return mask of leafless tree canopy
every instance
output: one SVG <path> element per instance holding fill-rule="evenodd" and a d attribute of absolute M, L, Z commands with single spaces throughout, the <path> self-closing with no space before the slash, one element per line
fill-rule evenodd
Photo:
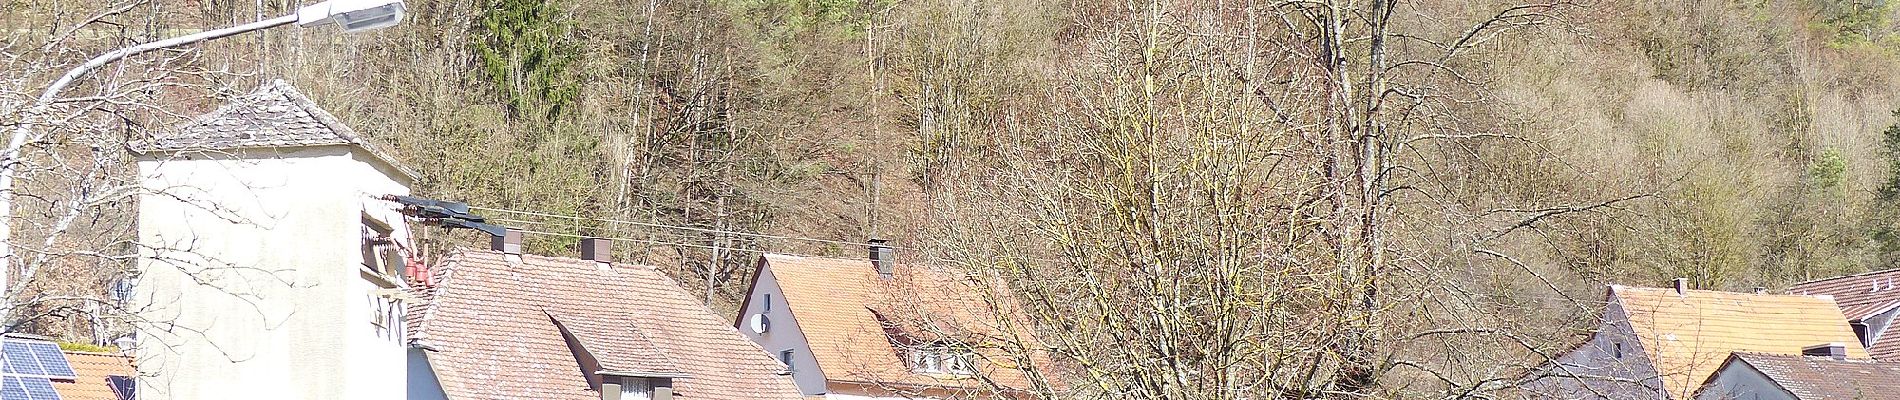
<path fill-rule="evenodd" d="M 32 127 L 17 165 L 7 327 L 101 343 L 124 331 L 133 305 L 111 296 L 138 252 L 189 254 L 190 249 L 138 249 L 131 241 L 138 185 L 127 147 L 270 79 L 286 78 L 422 172 L 421 194 L 469 201 L 507 225 L 553 234 L 529 237 L 536 253 L 570 253 L 579 234 L 622 239 L 616 258 L 660 265 L 721 311 L 734 308 L 759 251 L 858 257 L 865 237 L 891 238 L 911 255 L 953 268 L 1011 325 L 1035 334 L 993 337 L 1006 354 L 1049 354 L 1059 367 L 1035 373 L 1034 395 L 1059 398 L 1509 398 L 1527 375 L 1587 334 L 1600 311 L 1603 284 L 1652 285 L 1685 276 L 1698 288 L 1745 289 L 1884 267 L 1900 257 L 1900 193 L 1894 26 L 1887 12 L 1846 1 L 1718 2 L 1207 0 L 1160 1 L 878 0 L 412 0 L 404 25 L 364 35 L 289 27 L 137 56 L 92 72 L 47 107 L 31 106 L 48 82 L 93 55 L 132 44 L 282 15 L 300 1 L 35 0 L 0 3 L 0 128 Z M 427 248 L 477 243 L 480 237 L 431 230 Z"/>

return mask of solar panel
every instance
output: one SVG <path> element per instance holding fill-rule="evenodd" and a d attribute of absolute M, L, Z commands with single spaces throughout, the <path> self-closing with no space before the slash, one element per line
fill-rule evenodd
<path fill-rule="evenodd" d="M 48 378 L 38 377 L 6 376 L 0 378 L 0 400 L 61 400 L 61 398 L 53 387 L 51 382 Z"/>
<path fill-rule="evenodd" d="M 65 356 L 56 344 L 49 342 L 27 342 L 28 347 L 44 371 L 47 376 L 66 378 L 72 378 L 76 375 Z"/>
<path fill-rule="evenodd" d="M 50 380 L 46 378 L 32 377 L 19 377 L 20 381 L 27 396 L 24 400 L 61 400 L 60 396 L 54 388 Z"/>
<path fill-rule="evenodd" d="M 0 339 L 0 400 L 61 400 L 50 379 L 74 379 L 75 374 L 65 356 L 54 342 L 13 338 Z"/>
<path fill-rule="evenodd" d="M 24 400 L 30 398 L 22 382 L 22 378 L 17 376 L 5 376 L 0 378 L 0 399 L 9 400 Z"/>
<path fill-rule="evenodd" d="M 11 339 L 0 341 L 0 357 L 4 357 L 5 373 L 23 375 L 47 375 L 47 371 L 42 367 L 37 357 L 33 355 L 32 349 L 24 342 Z"/>

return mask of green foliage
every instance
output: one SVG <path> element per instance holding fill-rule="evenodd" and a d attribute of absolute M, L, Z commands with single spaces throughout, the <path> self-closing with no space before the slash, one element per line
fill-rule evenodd
<path fill-rule="evenodd" d="M 60 341 L 58 345 L 62 351 L 84 352 L 99 353 L 113 353 L 119 350 L 115 347 L 97 345 L 86 343 Z"/>
<path fill-rule="evenodd" d="M 1886 177 L 1876 189 L 1877 198 L 1887 202 L 1900 201 L 1900 121 L 1884 129 L 1881 133 L 1881 141 L 1882 145 L 1880 154 L 1888 168 Z M 1894 110 L 1893 115 L 1896 120 L 1900 120 L 1900 110 Z"/>
<path fill-rule="evenodd" d="M 1809 179 L 1815 189 L 1820 192 L 1825 193 L 1836 191 L 1842 188 L 1846 178 L 1846 159 L 1838 149 L 1830 148 L 1824 150 L 1812 163 L 1808 170 Z"/>
<path fill-rule="evenodd" d="M 1831 47 L 1839 47 L 1863 42 L 1880 41 L 1889 31 L 1888 15 L 1892 12 L 1892 4 L 1885 0 L 1819 0 L 1816 5 L 1819 9 L 1819 27 L 1831 34 L 1828 43 Z"/>
<path fill-rule="evenodd" d="M 580 84 L 570 72 L 570 67 L 579 57 L 580 49 L 571 37 L 572 24 L 556 0 L 492 0 L 487 10 L 479 19 L 479 26 L 473 44 L 488 82 L 508 108 L 511 116 L 520 117 L 532 115 L 547 121 L 556 120 L 569 112 L 580 92 Z"/>
<path fill-rule="evenodd" d="M 1892 265 L 1900 261 L 1900 121 L 1896 121 L 1881 132 L 1881 150 L 1879 154 L 1882 162 L 1887 167 L 1883 178 L 1875 189 L 1875 199 L 1869 205 L 1867 223 L 1870 227 L 1873 249 L 1878 265 Z M 1900 109 L 1893 112 L 1895 120 L 1900 120 Z"/>

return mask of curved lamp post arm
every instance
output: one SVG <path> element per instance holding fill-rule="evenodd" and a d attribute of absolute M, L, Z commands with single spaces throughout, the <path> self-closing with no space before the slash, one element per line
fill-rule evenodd
<path fill-rule="evenodd" d="M 37 100 L 36 106 L 45 107 L 55 101 L 60 92 L 78 78 L 104 65 L 129 57 L 156 50 L 193 44 L 199 42 L 215 39 L 286 25 L 297 22 L 295 14 L 222 29 L 213 30 L 146 43 L 109 52 L 100 55 L 69 71 L 45 89 Z"/>

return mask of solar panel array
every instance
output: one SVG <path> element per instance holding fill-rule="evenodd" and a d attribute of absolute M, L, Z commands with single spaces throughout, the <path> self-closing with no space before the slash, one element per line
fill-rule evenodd
<path fill-rule="evenodd" d="M 52 385 L 51 379 L 75 379 L 76 375 L 68 361 L 55 343 L 44 341 L 13 338 L 0 339 L 0 400 L 61 400 Z"/>

